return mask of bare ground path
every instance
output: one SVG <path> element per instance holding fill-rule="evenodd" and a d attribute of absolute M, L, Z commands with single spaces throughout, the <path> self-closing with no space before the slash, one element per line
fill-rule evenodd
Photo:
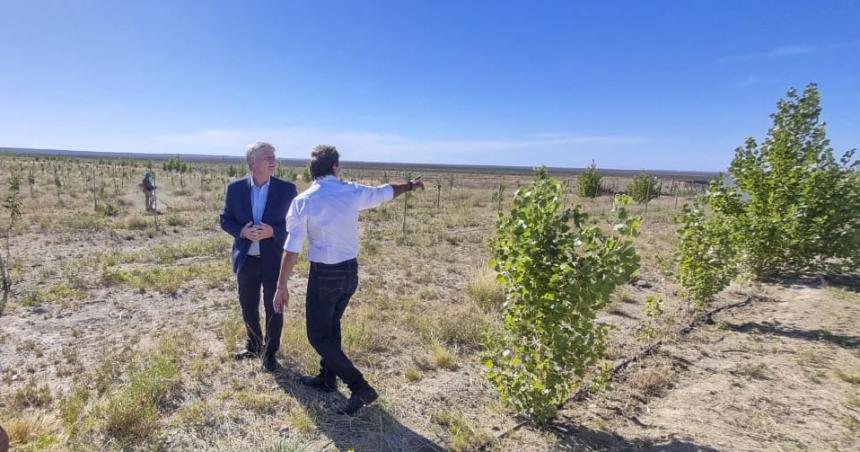
<path fill-rule="evenodd" d="M 584 402 L 571 405 L 556 428 L 550 429 L 558 441 L 546 448 L 569 450 L 721 450 L 744 451 L 774 450 L 847 451 L 860 449 L 860 294 L 852 287 L 835 287 L 817 282 L 758 286 L 749 292 L 758 295 L 754 302 L 715 314 L 712 324 L 703 325 L 687 335 L 663 345 L 655 355 L 633 365 L 621 375 L 614 391 Z M 521 443 L 529 437 L 537 444 L 541 441 L 534 431 L 526 431 L 511 442 Z M 743 294 L 736 293 L 732 297 L 736 302 Z M 733 302 L 727 296 L 723 303 Z"/>

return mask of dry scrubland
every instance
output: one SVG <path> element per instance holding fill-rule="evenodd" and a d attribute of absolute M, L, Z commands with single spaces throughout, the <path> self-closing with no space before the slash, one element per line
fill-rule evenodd
<path fill-rule="evenodd" d="M 501 406 L 493 389 L 481 376 L 482 333 L 499 326 L 500 290 L 486 264 L 502 187 L 503 211 L 518 184 L 529 183 L 528 175 L 425 174 L 429 190 L 410 197 L 404 235 L 402 199 L 361 215 L 360 288 L 346 313 L 344 347 L 380 391 L 380 402 L 351 419 L 330 412 L 347 393 L 321 395 L 296 385 L 295 375 L 316 370 L 316 358 L 305 337 L 303 307 L 307 261 L 299 263 L 279 357 L 285 369 L 270 375 L 256 362 L 235 362 L 230 358 L 244 334 L 228 257 L 230 238 L 219 229 L 217 218 L 228 178 L 225 165 L 195 163 L 186 174 L 161 171 L 161 162 L 154 162 L 161 201 L 160 230 L 143 210 L 143 197 L 137 186 L 147 162 L 137 161 L 1 156 L 0 161 L 2 196 L 13 171 L 22 178 L 23 217 L 10 236 L 14 291 L 0 323 L 0 424 L 11 434 L 14 450 L 363 450 L 619 450 L 860 450 L 860 297 L 857 280 L 812 279 L 740 284 L 721 294 L 709 321 L 686 328 L 693 317 L 671 277 L 676 212 L 696 188 L 663 180 L 663 197 L 631 210 L 646 217 L 636 245 L 643 262 L 634 282 L 618 290 L 601 319 L 615 326 L 606 359 L 625 366 L 615 374 L 611 390 L 570 401 L 556 422 L 541 429 L 522 423 Z M 610 196 L 587 200 L 570 193 L 567 203 L 580 204 L 599 222 L 607 223 Z M 347 169 L 346 177 L 367 183 L 403 179 L 404 173 Z M 661 297 L 665 312 L 654 320 L 642 313 L 648 296 Z M 609 186 L 624 187 L 626 180 L 607 180 Z M 4 210 L 0 227 L 9 223 Z"/>

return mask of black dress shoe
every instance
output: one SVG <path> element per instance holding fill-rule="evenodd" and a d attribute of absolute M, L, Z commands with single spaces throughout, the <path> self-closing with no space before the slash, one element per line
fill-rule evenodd
<path fill-rule="evenodd" d="M 267 371 L 272 372 L 280 367 L 274 355 L 266 355 L 263 360 L 263 368 Z"/>
<path fill-rule="evenodd" d="M 359 411 L 364 405 L 369 405 L 378 399 L 378 394 L 373 388 L 368 386 L 367 389 L 352 394 L 350 398 L 338 407 L 335 411 L 337 414 L 348 415 L 352 415 Z"/>
<path fill-rule="evenodd" d="M 234 358 L 237 360 L 250 359 L 259 357 L 259 352 L 254 351 L 246 348 L 234 354 Z"/>
<path fill-rule="evenodd" d="M 320 390 L 324 392 L 332 392 L 336 391 L 337 387 L 336 381 L 325 381 L 325 379 L 320 376 L 301 376 L 300 381 L 303 385 L 314 388 Z"/>

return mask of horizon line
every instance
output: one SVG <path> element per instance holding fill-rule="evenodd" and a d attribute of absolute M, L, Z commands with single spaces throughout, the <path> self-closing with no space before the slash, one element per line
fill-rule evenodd
<path fill-rule="evenodd" d="M 233 155 L 137 152 L 90 151 L 63 149 L 8 147 L 0 147 L 0 155 L 7 152 L 11 152 L 21 155 L 56 155 L 85 158 L 139 158 L 145 160 L 156 160 L 167 159 L 175 157 L 191 161 L 218 162 L 236 161 L 243 162 L 245 157 Z M 347 164 L 358 165 L 354 168 L 371 169 L 383 169 L 387 166 L 393 169 L 398 169 L 411 166 L 430 170 L 434 169 L 461 172 L 486 172 L 490 170 L 505 171 L 518 174 L 527 172 L 531 173 L 536 167 L 545 166 L 552 173 L 577 174 L 585 170 L 585 167 L 567 167 L 543 165 L 528 166 L 513 165 L 471 164 L 368 161 L 361 161 L 343 160 Z M 624 176 L 635 175 L 644 171 L 654 176 L 669 177 L 690 177 L 697 181 L 706 180 L 716 177 L 724 173 L 717 171 L 652 169 L 645 168 L 637 170 L 629 169 L 602 168 L 598 166 L 598 170 L 608 176 Z M 301 166 L 306 165 L 307 159 L 285 158 L 277 158 L 278 161 L 297 163 Z"/>

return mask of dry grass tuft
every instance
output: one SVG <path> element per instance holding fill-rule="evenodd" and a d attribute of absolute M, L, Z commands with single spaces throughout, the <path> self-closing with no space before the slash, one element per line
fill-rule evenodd
<path fill-rule="evenodd" d="M 659 366 L 652 368 L 643 368 L 638 370 L 630 376 L 628 381 L 631 387 L 643 395 L 648 396 L 652 396 L 659 395 L 669 382 L 669 377 L 670 373 L 668 368 L 664 366 Z"/>
<path fill-rule="evenodd" d="M 497 281 L 495 272 L 486 267 L 480 267 L 466 284 L 466 293 L 470 300 L 485 310 L 490 310 L 499 309 L 506 299 L 501 284 Z"/>

